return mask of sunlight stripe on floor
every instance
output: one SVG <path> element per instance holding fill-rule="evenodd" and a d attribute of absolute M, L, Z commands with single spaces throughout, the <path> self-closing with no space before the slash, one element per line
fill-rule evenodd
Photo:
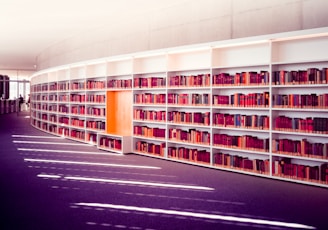
<path fill-rule="evenodd" d="M 88 144 L 82 143 L 76 143 L 54 142 L 50 142 L 34 141 L 20 141 L 14 140 L 13 143 L 17 143 L 34 144 L 41 144 L 58 145 L 67 145 L 80 146 L 93 147 L 93 146 Z"/>
<path fill-rule="evenodd" d="M 46 152 L 63 153 L 81 154 L 99 155 L 122 156 L 120 157 L 124 156 L 123 154 L 113 153 L 107 151 L 99 152 L 93 151 L 95 152 L 86 151 L 82 151 L 64 150 L 57 150 L 51 149 L 27 148 L 17 148 L 18 151 L 22 151 L 41 152 Z M 86 146 L 88 146 L 87 144 Z"/>
<path fill-rule="evenodd" d="M 52 175 L 44 174 L 40 174 L 38 175 L 37 176 L 37 177 L 44 178 L 50 178 L 57 179 L 62 177 L 58 175 Z"/>
<path fill-rule="evenodd" d="M 201 186 L 185 185 L 177 184 L 159 183 L 149 182 L 137 181 L 117 180 L 108 179 L 94 178 L 82 177 L 66 176 L 68 177 L 64 177 L 64 179 L 71 180 L 85 181 L 98 182 L 111 183 L 120 184 L 139 185 L 151 186 L 158 187 L 173 188 L 184 189 L 203 190 L 211 191 L 214 190 L 213 188 Z"/>
<path fill-rule="evenodd" d="M 292 223 L 277 221 L 265 220 L 261 219 L 249 218 L 239 217 L 224 215 L 211 214 L 192 212 L 172 210 L 160 209 L 141 207 L 132 206 L 118 205 L 111 204 L 95 203 L 84 203 L 75 203 L 75 205 L 80 206 L 90 207 L 97 208 L 105 208 L 121 210 L 136 211 L 150 213 L 162 214 L 178 216 L 192 217 L 210 219 L 228 221 L 232 222 L 247 223 L 252 224 L 267 225 L 279 227 L 284 227 L 302 229 L 316 229 L 315 227 L 296 223 Z"/>
<path fill-rule="evenodd" d="M 29 162 L 46 163 L 50 163 L 69 164 L 80 165 L 99 166 L 118 167 L 132 168 L 145 169 L 162 169 L 159 167 L 150 166 L 134 165 L 118 164 L 102 163 L 90 162 L 72 161 L 53 160 L 41 159 L 37 159 L 25 158 L 24 161 Z"/>
<path fill-rule="evenodd" d="M 64 138 L 57 136 L 42 136 L 26 135 L 21 135 L 15 134 L 17 135 L 12 135 L 12 137 L 17 138 L 36 138 L 51 139 L 64 139 Z"/>

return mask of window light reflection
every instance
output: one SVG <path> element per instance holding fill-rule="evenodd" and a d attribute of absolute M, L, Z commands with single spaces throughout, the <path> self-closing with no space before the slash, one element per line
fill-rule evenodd
<path fill-rule="evenodd" d="M 37 159 L 25 158 L 24 161 L 28 162 L 47 163 L 51 163 L 68 164 L 83 165 L 100 166 L 119 167 L 131 168 L 146 169 L 162 169 L 159 167 L 150 166 L 134 165 L 118 164 L 104 163 L 90 162 L 72 161 L 53 160 L 41 159 Z"/>
<path fill-rule="evenodd" d="M 203 190 L 211 191 L 214 190 L 213 188 L 200 186 L 186 185 L 177 184 L 159 183 L 148 182 L 138 181 L 117 180 L 108 179 L 94 178 L 82 177 L 66 176 L 68 177 L 64 177 L 64 179 L 71 180 L 87 181 L 96 182 L 112 183 L 119 184 L 138 185 L 152 186 L 157 187 L 173 188 L 184 189 Z"/>
<path fill-rule="evenodd" d="M 296 223 L 292 223 L 277 221 L 273 221 L 260 219 L 229 216 L 225 215 L 211 214 L 192 212 L 172 210 L 160 209 L 149 208 L 143 207 L 130 206 L 120 205 L 109 204 L 97 203 L 74 203 L 78 206 L 83 206 L 97 208 L 105 208 L 121 210 L 135 211 L 151 213 L 171 215 L 178 216 L 192 217 L 219 220 L 234 222 L 253 224 L 263 225 L 267 225 L 277 227 L 285 227 L 299 229 L 316 229 L 315 227 Z"/>

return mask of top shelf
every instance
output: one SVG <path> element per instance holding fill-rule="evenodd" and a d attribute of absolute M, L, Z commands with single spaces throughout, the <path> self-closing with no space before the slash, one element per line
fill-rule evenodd
<path fill-rule="evenodd" d="M 45 70 L 35 74 L 32 79 L 32 84 L 36 84 L 59 81 L 65 81 L 90 78 L 105 77 L 130 77 L 143 74 L 152 75 L 164 74 L 168 75 L 176 73 L 182 75 L 201 71 L 205 73 L 217 74 L 221 72 L 225 72 L 230 73 L 242 71 L 263 71 L 292 70 L 303 69 L 308 66 L 317 68 L 328 67 L 328 27 L 323 34 L 322 29 L 315 34 L 310 34 L 314 31 L 300 31 L 292 35 L 291 33 L 272 35 L 266 39 L 262 37 L 258 38 L 238 39 L 206 44 L 200 44 L 196 46 L 185 47 L 155 51 L 144 52 L 141 54 L 129 54 L 119 57 L 111 57 L 104 59 L 98 61 L 94 60 L 62 66 L 57 69 Z"/>
<path fill-rule="evenodd" d="M 256 66 L 260 64 L 258 63 L 265 64 L 270 64 L 270 45 L 269 41 L 264 43 L 229 47 L 215 48 L 213 49 L 212 58 L 212 66 L 218 68 L 222 67 L 247 66 Z"/>
<path fill-rule="evenodd" d="M 276 63 L 293 63 L 302 62 L 321 61 L 325 60 L 328 61 L 328 36 L 322 36 L 318 37 L 313 37 L 301 39 L 286 40 L 280 41 L 276 41 L 272 42 L 272 57 L 271 62 Z"/>

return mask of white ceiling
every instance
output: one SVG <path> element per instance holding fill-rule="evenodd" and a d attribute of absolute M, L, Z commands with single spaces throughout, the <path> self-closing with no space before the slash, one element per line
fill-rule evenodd
<path fill-rule="evenodd" d="M 120 20 L 126 20 L 140 14 L 145 14 L 153 10 L 160 10 L 185 1 L 187 0 L 85 0 L 0 0 L 0 69 L 33 69 L 38 55 L 48 47 L 84 32 L 89 32 L 95 29 L 100 28 Z"/>

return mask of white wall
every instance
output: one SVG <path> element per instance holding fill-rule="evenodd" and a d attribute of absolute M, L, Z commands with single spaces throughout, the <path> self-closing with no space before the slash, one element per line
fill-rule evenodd
<path fill-rule="evenodd" d="M 50 47 L 39 55 L 37 59 L 39 70 L 80 61 L 124 54 L 170 47 L 230 39 L 299 30 L 323 27 L 328 27 L 328 19 L 327 14 L 328 0 L 185 0 L 167 8 L 144 15 L 138 15 L 132 19 L 128 19 L 109 26 L 103 27 L 89 33 L 76 36 Z"/>

